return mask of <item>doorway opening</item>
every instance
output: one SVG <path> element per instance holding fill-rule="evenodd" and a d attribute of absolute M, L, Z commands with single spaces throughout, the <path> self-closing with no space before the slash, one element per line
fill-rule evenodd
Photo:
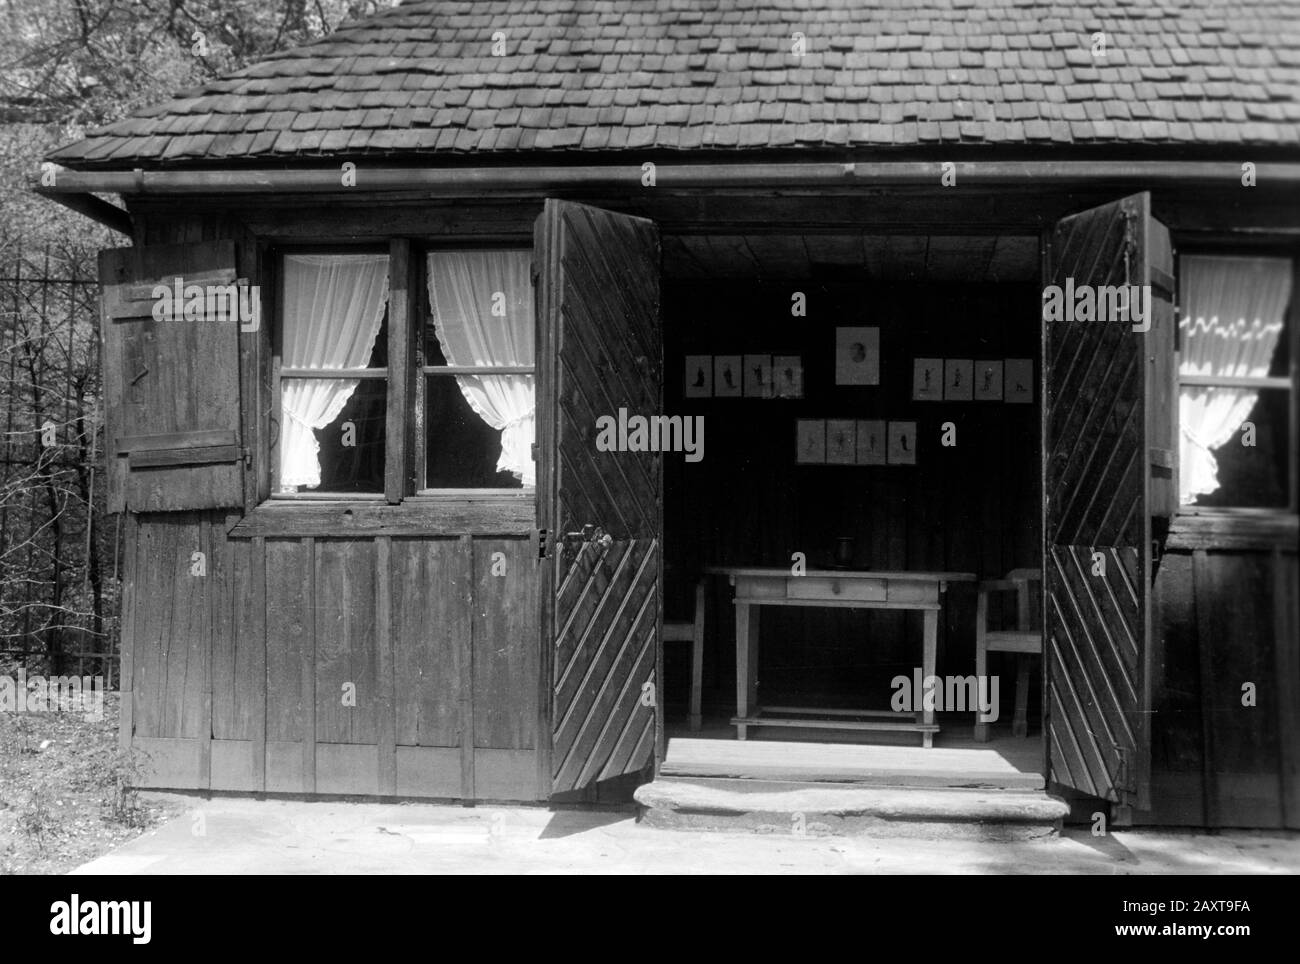
<path fill-rule="evenodd" d="M 664 458 L 664 619 L 670 623 L 691 622 L 700 597 L 704 604 L 699 729 L 691 728 L 692 645 L 664 643 L 666 773 L 864 780 L 903 773 L 922 783 L 965 773 L 976 783 L 1001 773 L 1004 785 L 1042 784 L 1042 658 L 993 651 L 974 692 L 979 586 L 1021 569 L 1041 573 L 1040 266 L 1037 237 L 840 234 L 667 235 L 663 240 L 664 410 L 704 418 L 703 458 L 693 463 L 673 453 Z M 737 654 L 736 570 L 769 573 L 745 591 L 783 593 L 784 603 L 761 604 L 755 659 Z M 997 589 L 986 593 L 986 626 L 993 631 L 1041 629 L 1039 586 L 1032 582 L 1027 601 Z M 926 592 L 939 591 L 935 620 L 933 731 L 900 728 L 917 721 L 925 696 Z M 985 741 L 976 741 L 976 705 L 951 705 L 963 694 L 984 699 L 993 719 Z M 753 681 L 752 726 L 738 727 L 738 674 Z M 933 590 L 875 576 L 945 574 L 965 577 L 933 580 Z M 1027 734 L 1013 733 L 1018 702 L 1023 703 Z"/>

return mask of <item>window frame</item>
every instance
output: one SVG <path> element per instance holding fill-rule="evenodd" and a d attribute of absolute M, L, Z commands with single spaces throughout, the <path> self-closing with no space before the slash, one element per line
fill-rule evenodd
<path fill-rule="evenodd" d="M 428 377 L 453 377 L 458 374 L 526 374 L 532 377 L 535 394 L 537 390 L 537 373 L 536 354 L 539 343 L 536 318 L 534 322 L 534 364 L 530 366 L 437 366 L 425 364 L 425 322 L 432 318 L 433 307 L 429 299 L 427 258 L 429 254 L 465 251 L 510 251 L 526 253 L 532 263 L 533 249 L 531 244 L 491 242 L 446 242 L 413 246 L 412 271 L 421 310 L 415 312 L 412 321 L 414 347 L 412 360 L 416 376 L 413 402 L 417 429 L 413 434 L 412 471 L 414 475 L 414 491 L 411 498 L 448 501 L 485 501 L 497 499 L 535 499 L 536 487 L 506 488 L 429 488 L 425 486 L 427 469 L 427 433 L 423 431 Z M 534 435 L 534 461 L 537 443 Z"/>
<path fill-rule="evenodd" d="M 272 426 L 265 453 L 269 464 L 269 495 L 246 521 L 255 526 L 264 525 L 263 513 L 311 503 L 344 509 L 352 503 L 389 514 L 407 504 L 423 520 L 439 505 L 458 508 L 457 519 L 475 529 L 475 510 L 483 510 L 483 522 L 491 519 L 493 507 L 536 505 L 537 488 L 425 488 L 427 450 L 425 432 L 426 377 L 465 374 L 529 374 L 537 390 L 537 365 L 476 367 L 425 365 L 424 329 L 432 311 L 427 288 L 427 255 L 439 251 L 504 250 L 525 252 L 532 258 L 532 242 L 519 237 L 468 240 L 396 238 L 350 244 L 274 244 L 265 249 L 267 273 L 272 280 L 271 342 L 269 382 Z M 388 254 L 389 282 L 386 368 L 344 369 L 327 375 L 298 373 L 283 368 L 283 262 L 288 254 L 376 254 Z M 282 416 L 282 379 L 297 378 L 384 378 L 387 390 L 385 440 L 385 491 L 373 493 L 328 491 L 280 492 L 280 423 Z M 401 479 L 396 492 L 389 491 L 394 478 Z M 406 304 L 395 310 L 396 298 L 406 298 Z M 539 345 L 534 321 L 534 348 Z M 394 445 L 395 438 L 404 440 L 404 444 Z"/>
<path fill-rule="evenodd" d="M 1286 437 L 1289 452 L 1287 505 L 1274 507 L 1177 505 L 1176 514 L 1191 521 L 1201 520 L 1209 524 L 1267 522 L 1271 520 L 1292 523 L 1300 512 L 1300 470 L 1296 467 L 1300 454 L 1300 295 L 1300 250 L 1294 243 L 1268 238 L 1246 240 L 1238 237 L 1179 239 L 1175 253 L 1176 286 L 1181 294 L 1182 258 L 1186 255 L 1233 257 L 1272 257 L 1288 259 L 1291 264 L 1292 292 L 1283 318 L 1290 351 L 1289 374 L 1284 376 L 1181 375 L 1182 345 L 1181 327 L 1177 330 L 1173 416 L 1179 453 L 1182 445 L 1180 402 L 1183 387 L 1236 387 L 1287 391 L 1289 395 L 1289 420 Z M 1175 316 L 1181 322 L 1183 305 L 1177 302 Z"/>
<path fill-rule="evenodd" d="M 303 254 L 314 255 L 381 254 L 389 256 L 390 292 L 392 279 L 392 259 L 388 244 L 378 242 L 352 244 L 296 244 L 275 246 L 268 250 L 271 269 L 273 300 L 271 342 L 272 435 L 268 445 L 270 492 L 267 500 L 277 502 L 348 501 L 363 503 L 385 501 L 385 493 L 316 491 L 312 492 L 280 492 L 280 424 L 283 418 L 282 381 L 287 378 L 384 378 L 387 390 L 391 393 L 391 363 L 380 369 L 343 369 L 327 374 L 285 374 L 283 363 L 284 314 L 284 260 L 286 256 Z M 392 325 L 388 324 L 390 358 L 391 362 Z M 389 458 L 389 446 L 385 439 L 385 469 Z"/>

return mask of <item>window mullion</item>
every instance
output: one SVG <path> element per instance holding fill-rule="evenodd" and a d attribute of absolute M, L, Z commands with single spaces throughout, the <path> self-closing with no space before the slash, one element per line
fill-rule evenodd
<path fill-rule="evenodd" d="M 385 479 L 385 498 L 390 504 L 400 503 L 408 493 L 408 459 L 411 452 L 409 406 L 412 396 L 413 372 L 411 346 L 412 319 L 416 313 L 411 245 L 408 239 L 396 239 L 390 242 L 389 257 L 388 391 L 387 400 Z"/>
<path fill-rule="evenodd" d="M 426 312 L 430 310 L 427 293 L 427 263 L 424 257 L 413 257 L 412 266 L 415 292 L 414 309 L 411 316 L 410 333 L 412 349 L 411 361 L 413 392 L 412 403 L 409 407 L 411 450 L 410 474 L 414 493 L 420 493 L 426 486 L 427 460 L 426 405 L 427 391 L 424 367 L 426 358 L 425 329 L 429 321 Z"/>

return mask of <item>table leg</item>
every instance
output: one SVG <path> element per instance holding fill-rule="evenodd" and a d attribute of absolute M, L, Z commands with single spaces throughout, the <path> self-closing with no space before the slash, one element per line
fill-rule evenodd
<path fill-rule="evenodd" d="M 752 707 L 756 704 L 757 649 L 759 624 L 758 610 L 747 603 L 736 603 L 736 653 L 737 717 L 743 719 L 748 717 Z M 747 726 L 742 723 L 737 725 L 738 740 L 747 739 Z"/>
<path fill-rule="evenodd" d="M 924 630 L 922 679 L 923 685 L 935 675 L 937 651 L 937 633 L 938 611 L 933 609 L 925 609 L 924 614 Z M 932 707 L 927 707 L 923 710 L 922 721 L 926 726 L 934 724 L 934 711 Z M 933 747 L 933 732 L 926 730 L 923 734 L 923 748 Z"/>
<path fill-rule="evenodd" d="M 692 671 L 690 697 L 689 728 L 693 731 L 699 731 L 702 726 L 701 695 L 702 687 L 704 630 L 706 624 L 705 617 L 705 602 L 706 594 L 704 581 L 701 579 L 697 585 L 695 595 L 695 623 L 693 633 L 692 658 Z"/>

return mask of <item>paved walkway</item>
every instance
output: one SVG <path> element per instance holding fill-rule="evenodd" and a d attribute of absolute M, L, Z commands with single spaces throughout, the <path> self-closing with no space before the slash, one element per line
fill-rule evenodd
<path fill-rule="evenodd" d="M 659 830 L 638 825 L 630 814 L 521 808 L 212 799 L 170 795 L 187 809 L 184 815 L 76 871 L 89 874 L 361 873 L 1015 873 L 1122 874 L 1203 873 L 1300 873 L 1300 834 L 1231 832 L 1217 834 L 1129 831 L 1095 839 L 1085 830 L 1069 830 L 1061 839 L 1021 843 L 858 838 Z"/>

